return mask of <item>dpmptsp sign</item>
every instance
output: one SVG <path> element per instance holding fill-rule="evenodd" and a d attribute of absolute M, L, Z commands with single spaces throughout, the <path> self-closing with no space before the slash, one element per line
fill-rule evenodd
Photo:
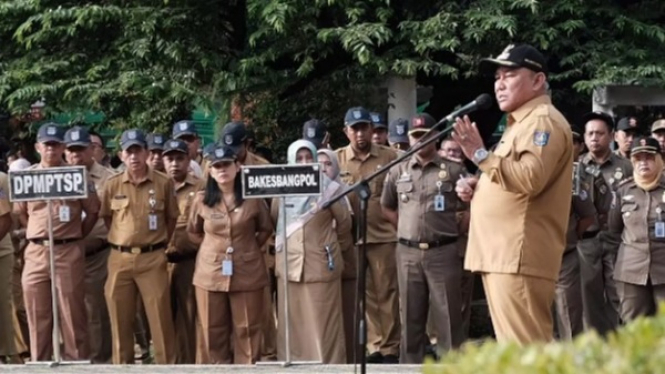
<path fill-rule="evenodd" d="M 21 201 L 75 199 L 85 199 L 88 195 L 88 189 L 86 171 L 85 167 L 81 166 L 46 168 L 42 169 L 38 168 L 9 172 L 9 195 L 10 201 L 16 202 Z"/>
<path fill-rule="evenodd" d="M 242 190 L 244 198 L 261 198 L 295 196 L 301 196 L 320 195 L 322 191 L 322 170 L 320 164 L 299 164 L 295 165 L 276 165 L 242 166 Z"/>

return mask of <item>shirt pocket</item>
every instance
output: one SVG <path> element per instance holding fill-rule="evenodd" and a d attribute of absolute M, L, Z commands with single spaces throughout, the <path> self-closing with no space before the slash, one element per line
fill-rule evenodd
<path fill-rule="evenodd" d="M 412 200 L 413 196 L 414 187 L 413 182 L 397 182 L 396 185 L 397 198 L 400 203 L 407 203 Z"/>

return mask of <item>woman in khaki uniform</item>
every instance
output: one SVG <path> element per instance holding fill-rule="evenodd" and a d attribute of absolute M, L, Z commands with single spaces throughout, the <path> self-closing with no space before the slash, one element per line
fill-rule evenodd
<path fill-rule="evenodd" d="M 263 199 L 242 200 L 239 168 L 235 153 L 228 146 L 215 149 L 205 190 L 198 192 L 193 202 L 187 230 L 194 242 L 201 242 L 196 261 L 193 281 L 199 318 L 202 327 L 205 353 L 202 357 L 208 357 L 211 364 L 252 364 L 260 359 L 260 348 L 262 337 L 263 296 L 264 288 L 268 283 L 266 264 L 261 249 L 272 233 L 272 223 L 268 207 Z M 233 331 L 233 359 L 230 352 Z"/>
<path fill-rule="evenodd" d="M 343 186 L 323 176 L 323 193 L 320 198 L 314 197 L 286 197 L 286 207 L 280 205 L 276 246 L 276 274 L 278 278 L 278 305 L 284 305 L 284 277 L 288 277 L 291 345 L 291 360 L 320 361 L 325 364 L 341 364 L 347 362 L 342 307 L 342 296 L 341 281 L 344 264 L 342 252 L 352 249 L 351 220 L 348 208 L 341 202 L 334 203 L 329 209 L 321 210 L 319 207 L 340 191 Z M 310 142 L 305 140 L 299 140 L 291 144 L 288 150 L 288 163 L 293 164 L 312 163 L 317 161 L 316 147 Z M 278 308 L 278 342 L 283 342 L 286 333 L 284 309 Z M 280 234 L 286 225 L 288 260 L 288 274 L 284 274 L 284 241 Z M 285 345 L 278 344 L 278 358 L 284 361 L 286 354 Z M 285 213 L 281 210 L 285 208 L 286 222 L 282 219 Z"/>
<path fill-rule="evenodd" d="M 608 219 L 609 229 L 613 232 L 621 235 L 622 240 L 615 265 L 614 278 L 617 282 L 617 288 L 620 300 L 620 314 L 623 321 L 629 321 L 641 316 L 650 316 L 656 313 L 658 304 L 665 300 L 665 180 L 663 174 L 663 161 L 657 140 L 650 138 L 639 138 L 634 140 L 631 149 L 631 160 L 633 167 L 633 177 L 624 180 L 618 187 Z"/>
<path fill-rule="evenodd" d="M 358 257 L 355 247 L 342 252 L 344 264 L 344 268 L 342 272 L 342 309 L 344 325 L 347 363 L 354 363 L 356 341 L 355 338 L 356 301 L 357 287 L 357 265 Z M 338 159 L 334 151 L 327 149 L 319 149 L 317 152 L 319 162 L 323 167 L 323 171 L 330 179 L 338 183 L 344 187 L 346 186 L 340 177 L 340 169 Z M 340 201 L 346 206 L 353 222 L 353 212 L 347 197 Z M 353 232 L 354 223 L 351 228 Z"/>

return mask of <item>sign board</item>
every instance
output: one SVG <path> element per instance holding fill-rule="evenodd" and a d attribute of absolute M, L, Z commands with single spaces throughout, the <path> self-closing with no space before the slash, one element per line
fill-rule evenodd
<path fill-rule="evenodd" d="M 242 166 L 242 192 L 244 198 L 264 198 L 294 196 L 303 196 L 320 195 L 322 192 L 322 169 L 320 164 L 298 164 L 294 165 L 276 165 Z"/>
<path fill-rule="evenodd" d="M 81 199 L 87 198 L 88 194 L 88 188 L 86 170 L 84 166 L 68 166 L 64 167 L 44 168 L 43 169 L 37 168 L 9 172 L 9 197 L 11 202 L 42 200 Z"/>

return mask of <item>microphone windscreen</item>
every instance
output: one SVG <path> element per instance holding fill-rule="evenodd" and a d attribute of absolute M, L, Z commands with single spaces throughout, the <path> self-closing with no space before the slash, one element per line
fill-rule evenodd
<path fill-rule="evenodd" d="M 479 95 L 475 100 L 478 109 L 487 109 L 491 106 L 492 102 L 492 99 L 489 94 L 485 93 Z"/>

